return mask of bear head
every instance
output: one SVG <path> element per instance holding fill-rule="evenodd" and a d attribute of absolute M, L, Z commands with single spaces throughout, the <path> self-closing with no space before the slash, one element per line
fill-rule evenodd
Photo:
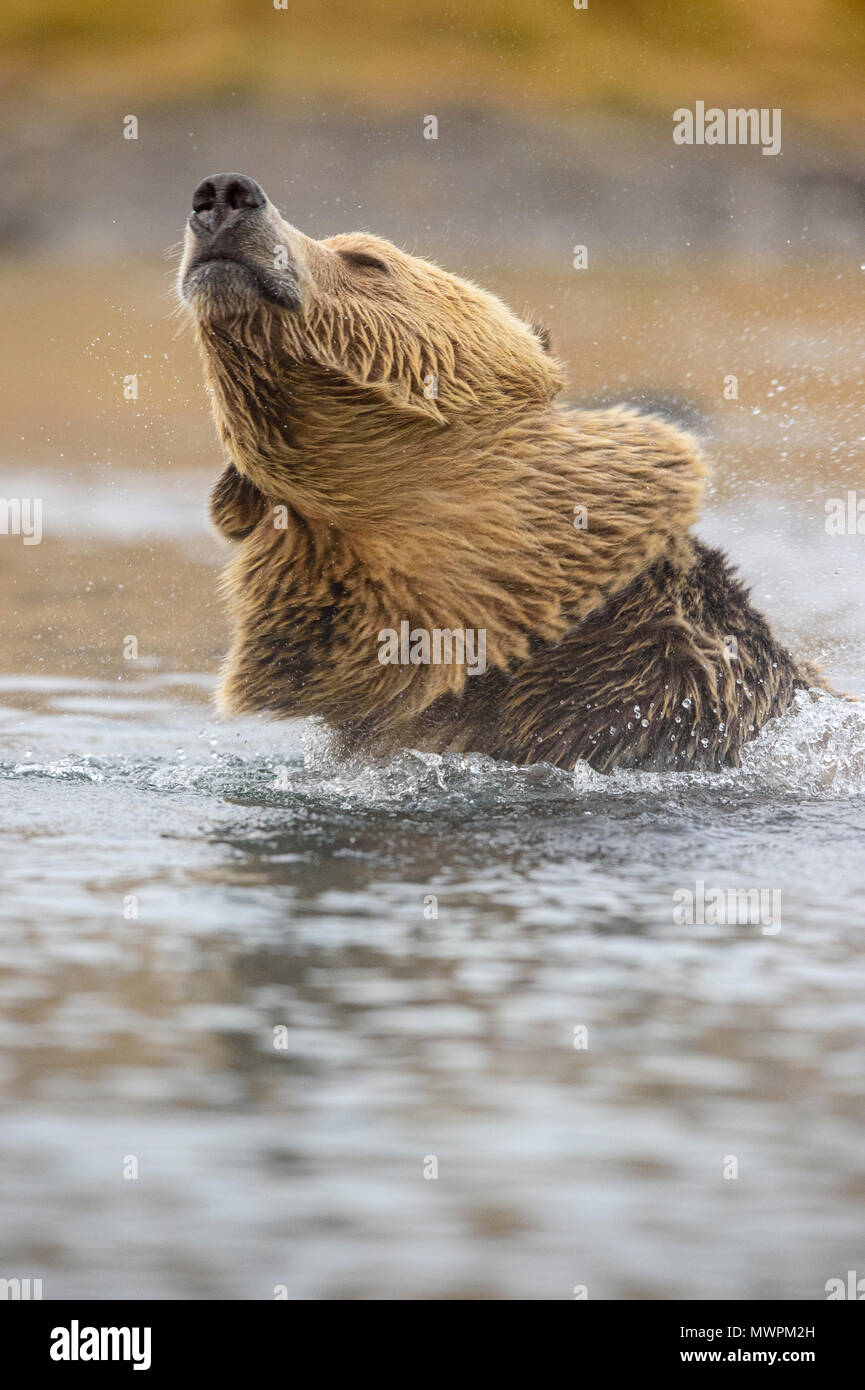
<path fill-rule="evenodd" d="M 360 232 L 313 240 L 283 218 L 255 181 L 243 175 L 225 174 L 206 178 L 195 192 L 178 278 L 179 294 L 191 317 L 202 351 L 218 427 L 230 459 L 265 495 L 336 522 L 369 520 L 386 512 L 396 488 L 404 508 L 413 489 L 442 490 L 469 464 L 475 467 L 506 426 L 546 411 L 563 384 L 560 366 L 550 354 L 543 331 L 525 323 L 492 294 L 375 236 Z"/>

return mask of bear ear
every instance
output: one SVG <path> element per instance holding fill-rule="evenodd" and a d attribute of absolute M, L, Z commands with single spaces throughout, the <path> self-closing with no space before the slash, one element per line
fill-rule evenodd
<path fill-rule="evenodd" d="M 552 335 L 550 327 L 539 320 L 532 318 L 529 324 L 530 328 L 538 339 L 544 351 L 548 353 L 552 352 Z"/>

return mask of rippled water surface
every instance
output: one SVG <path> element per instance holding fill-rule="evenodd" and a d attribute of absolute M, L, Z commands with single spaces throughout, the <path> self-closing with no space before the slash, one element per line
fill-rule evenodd
<path fill-rule="evenodd" d="M 595 1297 L 821 1297 L 826 1278 L 860 1266 L 865 1246 L 862 1107 L 865 886 L 865 714 L 859 706 L 806 696 L 751 749 L 743 771 L 718 777 L 569 774 L 409 753 L 381 768 L 335 765 L 322 732 L 293 725 L 215 724 L 204 700 L 211 679 L 146 673 L 133 681 L 10 677 L 0 688 L 3 816 L 0 981 L 5 1092 L 3 1209 L 4 1263 L 12 1274 L 43 1278 L 45 1295 L 268 1298 L 283 1284 L 291 1297 L 569 1297 L 580 1283 Z M 778 892 L 772 924 L 679 924 L 673 895 L 700 882 L 715 888 L 761 886 Z"/>

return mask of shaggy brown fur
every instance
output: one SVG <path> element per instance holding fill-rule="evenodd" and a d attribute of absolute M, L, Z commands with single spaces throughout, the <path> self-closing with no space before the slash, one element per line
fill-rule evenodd
<path fill-rule="evenodd" d="M 193 317 L 218 428 L 229 462 L 211 497 L 211 518 L 239 547 L 224 582 L 236 635 L 219 691 L 222 710 L 319 716 L 342 733 L 347 748 L 476 750 L 524 764 L 544 760 L 566 768 L 583 758 L 594 766 L 711 767 L 738 763 L 741 746 L 815 677 L 780 648 L 721 555 L 688 536 L 701 504 L 706 470 L 695 442 L 660 420 L 621 409 L 585 413 L 556 404 L 563 376 L 537 333 L 486 292 L 377 238 L 358 234 L 314 242 L 283 221 L 272 205 L 221 208 L 217 186 L 212 218 L 191 219 L 180 277 L 181 294 Z M 381 665 L 378 634 L 405 621 L 414 629 L 485 629 L 488 671 L 471 677 L 463 664 Z M 586 509 L 586 529 L 574 525 L 576 507 Z"/>

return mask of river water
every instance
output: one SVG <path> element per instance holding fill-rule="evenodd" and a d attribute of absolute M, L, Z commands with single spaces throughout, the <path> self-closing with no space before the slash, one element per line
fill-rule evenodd
<path fill-rule="evenodd" d="M 405 753 L 385 766 L 339 766 L 317 727 L 215 719 L 210 705 L 215 653 L 193 633 L 202 575 L 214 577 L 198 477 L 178 486 L 170 524 L 159 504 L 161 483 L 128 477 L 112 491 L 43 477 L 41 492 L 63 509 L 66 549 L 21 551 L 13 594 L 19 626 L 45 611 L 45 572 L 87 600 L 88 633 L 69 614 L 43 667 L 12 652 L 0 689 L 2 1152 L 2 1277 L 42 1278 L 44 1297 L 274 1298 L 572 1298 L 581 1286 L 591 1298 L 822 1298 L 827 1279 L 865 1270 L 865 954 L 865 707 L 807 695 L 748 749 L 742 770 L 718 776 L 567 773 Z M 862 537 L 827 537 L 820 516 L 754 503 L 711 512 L 702 533 L 726 545 L 783 633 L 850 691 L 865 689 Z M 168 635 L 160 659 L 98 664 L 88 652 L 121 643 L 135 606 L 156 605 Z M 139 556 L 142 527 L 157 557 L 176 556 L 171 584 L 131 583 L 118 554 Z M 763 917 L 698 910 L 713 890 L 762 890 Z M 202 567 L 185 573 L 196 545 Z"/>

